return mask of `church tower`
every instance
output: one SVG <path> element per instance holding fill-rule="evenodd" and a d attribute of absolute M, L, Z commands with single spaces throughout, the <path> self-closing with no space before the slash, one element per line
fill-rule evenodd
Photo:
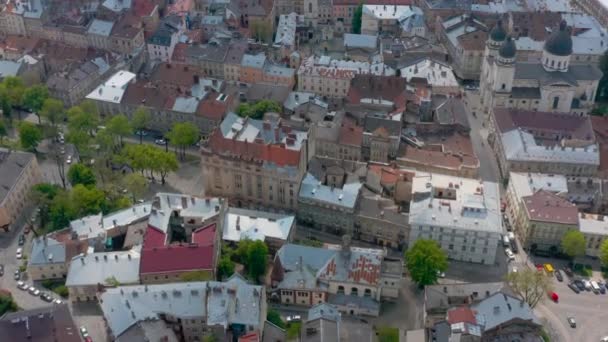
<path fill-rule="evenodd" d="M 544 69 L 549 72 L 567 72 L 572 52 L 572 40 L 569 28 L 564 20 L 562 20 L 557 31 L 554 31 L 545 42 L 544 49 L 542 55 L 542 64 Z"/>
<path fill-rule="evenodd" d="M 496 93 L 510 93 L 512 89 L 515 71 L 516 49 L 515 42 L 508 35 L 498 51 L 498 55 L 494 62 L 493 75 L 489 75 L 493 79 L 492 86 L 492 90 Z"/>
<path fill-rule="evenodd" d="M 480 100 L 482 105 L 485 105 L 489 97 L 488 93 L 492 91 L 491 86 L 490 71 L 494 62 L 494 60 L 498 54 L 498 50 L 506 38 L 507 34 L 504 28 L 501 20 L 499 20 L 494 28 L 490 32 L 488 41 L 486 43 L 481 69 L 480 80 Z"/>

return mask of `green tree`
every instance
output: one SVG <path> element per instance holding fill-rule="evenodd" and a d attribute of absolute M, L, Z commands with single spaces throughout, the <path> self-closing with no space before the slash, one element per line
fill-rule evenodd
<path fill-rule="evenodd" d="M 353 15 L 352 22 L 352 33 L 359 34 L 361 33 L 362 15 L 363 8 L 363 4 L 361 3 L 360 3 L 355 10 Z"/>
<path fill-rule="evenodd" d="M 600 248 L 600 260 L 603 267 L 608 267 L 608 240 L 604 240 L 601 245 Z"/>
<path fill-rule="evenodd" d="M 180 280 L 184 282 L 205 281 L 207 281 L 212 280 L 212 276 L 209 272 L 203 271 L 190 271 L 192 272 L 187 272 L 180 275 Z"/>
<path fill-rule="evenodd" d="M 54 292 L 60 296 L 64 298 L 67 298 L 69 294 L 69 292 L 68 288 L 64 285 L 61 285 L 54 288 L 53 291 Z"/>
<path fill-rule="evenodd" d="M 19 77 L 10 76 L 5 78 L 0 84 L 0 93 L 3 93 L 7 95 L 7 99 L 11 106 L 21 106 L 23 97 L 25 91 L 25 87 L 22 81 Z"/>
<path fill-rule="evenodd" d="M 413 281 L 417 283 L 421 287 L 433 284 L 437 281 L 438 272 L 443 272 L 447 269 L 448 263 L 446 254 L 434 240 L 419 239 L 414 244 L 405 254 L 405 262 Z"/>
<path fill-rule="evenodd" d="M 252 33 L 252 37 L 257 41 L 265 43 L 269 43 L 272 38 L 272 29 L 270 25 L 270 22 L 266 21 L 256 20 L 250 21 L 250 32 Z"/>
<path fill-rule="evenodd" d="M 59 186 L 52 184 L 46 183 L 42 183 L 36 185 L 32 187 L 30 197 L 32 201 L 40 210 L 39 218 L 41 227 L 45 227 L 49 220 L 49 211 L 54 199 L 62 190 Z"/>
<path fill-rule="evenodd" d="M 548 293 L 552 291 L 552 280 L 543 272 L 539 272 L 535 269 L 531 269 L 525 266 L 523 269 L 517 272 L 510 272 L 507 276 L 506 280 L 515 294 L 532 308 L 533 308 L 546 297 Z"/>
<path fill-rule="evenodd" d="M 218 279 L 221 280 L 231 276 L 234 272 L 235 266 L 234 262 L 231 260 L 229 256 L 222 256 L 219 261 L 218 264 L 218 272 L 217 270 L 218 275 Z"/>
<path fill-rule="evenodd" d="M 7 93 L 5 92 L 0 91 L 0 109 L 2 110 L 3 116 L 6 119 L 11 119 L 12 115 L 12 105 L 9 97 Z"/>
<path fill-rule="evenodd" d="M 8 130 L 6 126 L 5 121 L 2 119 L 0 119 L 0 144 L 3 143 L 3 139 L 8 135 Z"/>
<path fill-rule="evenodd" d="M 282 319 L 278 311 L 277 311 L 273 309 L 269 309 L 267 312 L 267 316 L 266 320 L 272 323 L 282 329 L 286 329 L 286 325 L 285 323 Z"/>
<path fill-rule="evenodd" d="M 268 248 L 264 242 L 260 240 L 256 240 L 251 243 L 248 248 L 246 261 L 245 265 L 251 278 L 258 282 L 260 277 L 265 275 L 267 264 L 267 260 Z"/>
<path fill-rule="evenodd" d="M 148 187 L 148 180 L 143 176 L 139 174 L 135 173 L 128 174 L 122 179 L 123 185 L 131 194 L 134 202 L 138 199 L 142 198 L 145 194 Z"/>
<path fill-rule="evenodd" d="M 145 107 L 141 106 L 134 111 L 131 122 L 131 125 L 133 129 L 140 133 L 147 128 L 151 119 L 151 116 L 148 110 Z M 139 133 L 140 143 L 141 145 L 143 142 L 143 135 Z"/>
<path fill-rule="evenodd" d="M 76 163 L 71 166 L 67 174 L 69 182 L 74 186 L 78 184 L 81 184 L 85 186 L 94 186 L 96 183 L 96 179 L 92 169 L 89 167 L 81 163 Z"/>
<path fill-rule="evenodd" d="M 250 117 L 254 119 L 262 119 L 264 115 L 268 112 L 273 112 L 280 113 L 282 107 L 277 102 L 270 100 L 261 100 L 253 104 L 246 104 L 248 103 L 241 104 L 237 107 L 236 112 L 239 116 L 244 117 Z"/>
<path fill-rule="evenodd" d="M 598 87 L 598 90 L 596 94 L 596 100 L 601 100 L 599 99 L 605 100 L 608 96 L 608 50 L 605 51 L 600 60 L 600 68 L 603 74 L 603 76 L 600 80 Z"/>
<path fill-rule="evenodd" d="M 574 230 L 568 230 L 563 236 L 561 242 L 561 248 L 564 253 L 573 259 L 580 256 L 584 255 L 586 246 L 584 235 L 580 231 Z"/>
<path fill-rule="evenodd" d="M 42 107 L 39 113 L 48 120 L 54 128 L 60 121 L 62 121 L 65 117 L 65 111 L 64 107 L 63 102 L 53 98 L 48 98 L 43 101 Z"/>
<path fill-rule="evenodd" d="M 66 139 L 69 143 L 73 144 L 81 158 L 90 154 L 90 149 L 91 137 L 86 131 L 82 130 L 71 130 L 66 134 Z"/>
<path fill-rule="evenodd" d="M 49 96 L 47 87 L 44 85 L 35 85 L 24 90 L 23 96 L 23 105 L 30 110 L 36 114 L 40 125 L 41 119 L 40 112 L 42 108 L 45 101 Z"/>
<path fill-rule="evenodd" d="M 78 214 L 74 204 L 70 198 L 69 193 L 62 191 L 54 197 L 54 198 L 49 211 L 49 231 L 54 231 L 62 229 L 69 226 L 70 221 L 76 218 Z"/>
<path fill-rule="evenodd" d="M 381 342 L 399 342 L 399 329 L 391 327 L 384 326 L 382 327 L 378 327 L 377 329 L 378 341 Z"/>
<path fill-rule="evenodd" d="M 42 131 L 35 125 L 26 121 L 24 121 L 19 124 L 18 130 L 19 132 L 21 146 L 26 149 L 36 151 L 36 148 L 41 141 L 43 137 Z"/>
<path fill-rule="evenodd" d="M 161 182 L 164 186 L 168 173 L 173 172 L 178 170 L 179 166 L 177 159 L 173 153 L 163 151 L 155 147 L 155 151 L 152 156 L 152 170 L 158 172 L 161 178 Z"/>
<path fill-rule="evenodd" d="M 200 136 L 198 128 L 194 125 L 190 123 L 186 122 L 184 123 L 175 123 L 172 128 L 167 134 L 167 138 L 168 138 L 171 144 L 179 148 L 181 158 L 183 159 L 185 156 L 185 152 L 186 148 L 193 145 L 199 140 Z"/>
<path fill-rule="evenodd" d="M 131 125 L 127 117 L 123 114 L 119 114 L 114 116 L 106 122 L 106 127 L 108 132 L 113 135 L 118 144 L 121 146 L 123 145 L 123 138 L 132 134 L 133 132 Z"/>
<path fill-rule="evenodd" d="M 70 132 L 79 131 L 89 134 L 92 138 L 94 130 L 98 127 L 98 116 L 96 116 L 96 112 L 85 111 L 82 106 L 74 106 L 69 109 L 67 113 L 68 121 L 68 125 Z"/>
<path fill-rule="evenodd" d="M 1 316 L 8 312 L 14 312 L 18 310 L 18 306 L 17 305 L 12 298 L 11 294 L 9 292 L 3 291 L 3 292 L 0 296 L 0 316 Z"/>
<path fill-rule="evenodd" d="M 103 209 L 108 207 L 106 200 L 106 195 L 103 190 L 93 187 L 88 188 L 81 184 L 77 184 L 72 188 L 71 195 L 71 200 L 78 217 L 94 214 L 97 214 L 104 211 Z"/>

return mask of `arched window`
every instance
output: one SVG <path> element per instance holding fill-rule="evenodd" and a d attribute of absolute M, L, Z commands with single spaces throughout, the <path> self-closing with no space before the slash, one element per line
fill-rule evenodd
<path fill-rule="evenodd" d="M 354 287 L 352 287 L 351 290 L 351 295 L 356 296 L 358 296 L 358 288 Z"/>
<path fill-rule="evenodd" d="M 551 61 L 551 67 L 554 67 L 554 62 L 556 61 L 552 60 Z"/>
<path fill-rule="evenodd" d="M 558 64 L 558 69 L 562 68 L 561 67 L 561 61 L 559 61 Z"/>
<path fill-rule="evenodd" d="M 365 288 L 364 297 L 371 297 L 371 289 L 367 288 L 366 290 Z"/>
<path fill-rule="evenodd" d="M 505 90 L 506 86 L 507 85 L 503 83 L 501 87 L 502 90 Z"/>
<path fill-rule="evenodd" d="M 557 109 L 557 108 L 559 104 L 559 97 L 557 96 L 556 95 L 553 99 L 553 103 L 552 107 L 553 109 Z"/>
<path fill-rule="evenodd" d="M 340 294 L 344 294 L 345 288 L 344 290 L 344 286 L 339 286 L 338 289 L 337 293 Z"/>

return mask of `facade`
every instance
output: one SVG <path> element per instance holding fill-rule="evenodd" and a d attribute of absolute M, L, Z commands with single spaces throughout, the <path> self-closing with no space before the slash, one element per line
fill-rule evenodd
<path fill-rule="evenodd" d="M 86 99 L 93 101 L 102 115 L 109 115 L 118 114 L 122 112 L 120 104 L 129 84 L 135 82 L 136 76 L 135 74 L 125 70 L 122 70 L 117 72 L 95 88 L 92 92 L 87 95 Z"/>
<path fill-rule="evenodd" d="M 501 215 L 499 207 L 499 197 L 498 184 L 491 182 L 434 174 L 423 175 L 418 173 L 412 182 L 412 198 L 409 211 L 409 223 L 410 227 L 409 246 L 413 245 L 417 239 L 431 239 L 436 241 L 447 253 L 450 259 L 493 265 L 496 259 L 497 248 L 503 232 Z"/>
<path fill-rule="evenodd" d="M 171 61 L 176 44 L 178 43 L 180 31 L 177 27 L 161 22 L 159 26 L 152 36 L 148 38 L 147 45 L 148 56 L 149 60 L 167 62 Z"/>
<path fill-rule="evenodd" d="M 580 232 L 585 236 L 586 248 L 585 255 L 593 257 L 601 257 L 601 252 L 600 248 L 602 244 L 608 237 L 608 220 L 602 215 L 579 212 L 579 226 Z"/>
<path fill-rule="evenodd" d="M 222 231 L 222 240 L 231 243 L 237 243 L 243 239 L 258 240 L 264 241 L 268 247 L 271 254 L 273 254 L 285 244 L 290 242 L 295 234 L 296 229 L 295 222 L 295 217 L 291 215 L 286 215 L 260 211 L 236 208 L 228 208 L 224 217 Z"/>
<path fill-rule="evenodd" d="M 66 278 L 70 264 L 71 259 L 86 249 L 87 244 L 71 240 L 71 235 L 69 231 L 64 230 L 33 239 L 31 252 L 27 264 L 27 273 L 32 280 L 58 279 L 62 279 Z"/>
<path fill-rule="evenodd" d="M 66 279 L 66 286 L 69 291 L 71 302 L 90 301 L 94 301 L 99 299 L 98 292 L 105 287 L 113 287 L 119 284 L 126 285 L 139 283 L 140 251 L 140 247 L 136 247 L 128 251 L 104 252 L 79 255 L 71 259 L 68 273 Z"/>
<path fill-rule="evenodd" d="M 380 301 L 393 299 L 398 297 L 398 289 L 401 285 L 401 271 L 398 265 L 394 265 L 389 261 L 384 259 L 385 255 L 383 250 L 351 247 L 349 239 L 346 235 L 344 245 L 330 245 L 328 249 L 289 244 L 284 245 L 277 253 L 274 260 L 275 266 L 272 272 L 271 277 L 273 288 L 272 299 L 288 305 L 312 306 L 324 303 L 334 304 L 341 312 L 359 315 L 378 316 Z"/>
<path fill-rule="evenodd" d="M 358 74 L 368 74 L 384 76 L 391 76 L 395 75 L 395 70 L 382 63 L 372 63 L 341 60 L 333 60 L 328 56 L 319 57 L 311 56 L 302 62 L 297 72 L 298 82 L 298 91 L 307 92 L 311 92 L 329 98 L 342 98 L 347 96 L 350 86 L 351 80 Z"/>
<path fill-rule="evenodd" d="M 590 118 L 586 116 L 579 116 L 568 113 L 541 112 L 515 109 L 495 108 L 490 118 L 490 132 L 489 141 L 497 157 L 502 175 L 506 177 L 509 171 L 522 172 L 536 172 L 577 176 L 591 176 L 596 173 L 600 164 L 598 146 L 595 140 Z"/>
<path fill-rule="evenodd" d="M 523 247 L 531 250 L 558 251 L 560 247 L 562 237 L 568 230 L 578 230 L 578 208 L 567 200 L 553 193 L 543 190 L 538 190 L 534 194 L 522 198 L 524 206 L 522 215 L 520 215 L 520 220 L 515 222 L 515 229 L 519 236 Z"/>
<path fill-rule="evenodd" d="M 520 62 L 516 60 L 517 50 L 514 41 L 506 34 L 501 22 L 491 31 L 484 53 L 480 91 L 481 102 L 486 112 L 496 108 L 516 108 L 527 110 L 550 112 L 569 112 L 582 115 L 587 113 L 592 109 L 599 81 L 602 77 L 602 72 L 594 65 L 590 63 L 582 64 L 572 64 L 571 60 L 573 42 L 570 29 L 565 21 L 561 21 L 560 26 L 546 40 L 540 62 Z"/>
<path fill-rule="evenodd" d="M 240 68 L 239 77 L 239 81 L 245 83 L 249 83 L 253 84 L 262 82 L 263 73 L 266 62 L 266 57 L 263 53 L 256 55 L 244 54 L 242 60 Z"/>
<path fill-rule="evenodd" d="M 139 272 L 141 283 L 148 284 L 155 284 L 181 281 L 183 275 L 193 272 L 203 273 L 210 279 L 215 279 L 217 263 L 221 249 L 219 227 L 221 223 L 221 211 L 225 203 L 217 198 L 200 198 L 180 194 L 158 193 L 153 202 L 147 228 L 144 235 Z"/>
<path fill-rule="evenodd" d="M 355 223 L 354 236 L 364 241 L 374 243 L 382 247 L 384 247 L 402 250 L 406 245 L 409 240 L 409 234 L 410 230 L 408 216 L 406 213 L 401 212 L 401 208 L 391 199 L 386 199 L 374 194 L 365 194 L 360 197 L 356 214 Z"/>
<path fill-rule="evenodd" d="M 229 113 L 220 125 L 211 135 L 208 142 L 201 150 L 202 158 L 201 163 L 206 195 L 226 197 L 235 202 L 238 207 L 248 204 L 269 206 L 294 210 L 297 205 L 297 194 L 307 166 L 307 140 L 309 135 L 305 132 L 292 130 L 290 126 L 285 125 L 281 119 L 267 115 L 267 120 L 255 120 L 248 118 L 242 118 L 233 113 Z"/>
<path fill-rule="evenodd" d="M 35 155 L 30 153 L 11 151 L 0 149 L 0 180 L 0 228 L 8 231 L 17 220 L 29 201 L 29 196 L 32 186 L 42 182 L 42 175 Z"/>
<path fill-rule="evenodd" d="M 221 79 L 225 78 L 224 72 L 225 68 L 224 64 L 230 48 L 227 44 L 208 44 L 204 46 L 190 45 L 185 49 L 185 63 L 194 66 L 208 77 L 212 77 Z M 240 75 L 240 71 L 237 71 L 238 75 Z M 239 59 L 239 66 L 241 62 Z"/>
<path fill-rule="evenodd" d="M 332 121 L 322 120 L 319 121 L 311 127 L 311 152 L 314 156 L 325 157 L 336 159 L 358 161 L 362 160 L 361 148 L 363 141 L 363 129 L 355 124 L 346 119 L 344 119 L 342 113 L 333 113 Z"/>
<path fill-rule="evenodd" d="M 440 39 L 445 45 L 451 58 L 452 65 L 455 75 L 462 79 L 478 79 L 479 77 L 484 51 L 484 43 L 487 39 L 488 33 L 488 29 L 485 23 L 478 18 L 470 14 L 463 14 L 450 17 L 440 23 L 438 35 Z M 433 18 L 427 15 L 428 18 Z"/>
<path fill-rule="evenodd" d="M 387 4 L 371 5 L 365 4 L 362 9 L 362 14 L 361 33 L 374 35 L 378 34 L 383 35 L 388 35 L 397 37 L 401 35 L 403 31 L 408 29 L 407 22 L 413 17 L 419 16 L 422 21 L 423 15 L 422 10 L 417 7 L 406 5 L 392 5 Z M 425 34 L 422 31 L 422 36 Z"/>
<path fill-rule="evenodd" d="M 108 289 L 100 295 L 100 304 L 104 317 L 104 321 L 108 328 L 112 339 L 119 341 L 128 341 L 133 327 L 147 328 L 141 324 L 150 321 L 158 323 L 151 332 L 156 336 L 179 334 L 179 340 L 188 341 L 199 341 L 202 336 L 213 334 L 220 340 L 231 340 L 253 331 L 263 332 L 263 325 L 266 318 L 266 299 L 264 287 L 247 284 L 241 276 L 235 275 L 225 282 L 195 282 L 124 286 Z"/>
<path fill-rule="evenodd" d="M 112 31 L 114 24 L 113 22 L 96 19 L 94 19 L 89 26 L 86 33 L 88 45 L 100 49 L 109 50 L 111 46 L 111 42 L 110 35 Z"/>
<path fill-rule="evenodd" d="M 400 139 L 402 123 L 401 119 L 401 115 L 368 114 L 364 120 L 364 127 L 362 147 L 362 152 L 365 159 L 370 161 L 387 163 L 397 157 L 401 139 Z"/>

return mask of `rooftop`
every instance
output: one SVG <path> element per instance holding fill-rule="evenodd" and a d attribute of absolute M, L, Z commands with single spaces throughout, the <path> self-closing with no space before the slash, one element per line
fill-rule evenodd
<path fill-rule="evenodd" d="M 263 241 L 267 238 L 286 240 L 290 237 L 291 230 L 294 226 L 295 217 L 291 215 L 286 215 L 247 209 L 229 208 L 225 215 L 223 223 L 223 239 L 229 241 L 237 242 L 242 239 L 259 240 Z"/>
<path fill-rule="evenodd" d="M 539 190 L 543 190 L 559 194 L 560 193 L 568 193 L 567 177 L 563 175 L 559 175 L 536 173 L 527 173 L 511 172 L 509 175 L 509 187 L 513 188 L 517 197 L 520 198 L 532 195 Z"/>
<path fill-rule="evenodd" d="M 524 206 L 530 220 L 537 221 L 574 225 L 578 224 L 578 207 L 567 200 L 553 193 L 541 189 L 537 191 L 532 195 L 523 197 Z"/>
<path fill-rule="evenodd" d="M 111 278 L 122 284 L 131 284 L 139 282 L 140 252 L 140 247 L 134 247 L 133 249 L 126 251 L 106 252 L 75 256 L 71 261 L 66 280 L 66 286 L 83 286 L 101 284 L 113 285 L 107 280 Z"/>
<path fill-rule="evenodd" d="M 132 82 L 135 79 L 136 75 L 128 71 L 123 70 L 116 73 L 90 93 L 85 97 L 88 99 L 106 102 L 117 103 L 115 104 L 121 103 L 123 95 L 125 94 L 128 84 Z"/>
<path fill-rule="evenodd" d="M 359 191 L 363 184 L 357 180 L 353 180 L 344 184 L 342 188 L 335 188 L 331 186 L 325 185 L 311 173 L 307 173 L 301 184 L 299 194 L 299 201 L 316 201 L 350 209 L 354 208 L 359 195 Z"/>
<path fill-rule="evenodd" d="M 57 341 L 68 342 L 81 342 L 81 335 L 73 320 L 67 304 L 54 304 L 42 308 L 27 310 L 22 310 L 15 312 L 9 312 L 0 318 L 0 335 L 9 337 L 11 342 L 28 342 L 32 341 L 41 342 L 53 342 Z"/>
<path fill-rule="evenodd" d="M 351 79 L 357 74 L 368 74 L 390 76 L 395 75 L 395 70 L 382 63 L 375 62 L 371 64 L 367 62 L 363 62 L 331 59 L 331 58 L 327 56 L 315 57 L 317 56 L 310 56 L 309 58 L 304 60 L 300 66 L 297 73 L 300 75 L 324 77 L 342 79 Z"/>
<path fill-rule="evenodd" d="M 356 34 L 348 33 L 344 33 L 344 48 L 359 48 L 372 49 L 376 49 L 378 44 L 378 38 L 376 35 Z"/>
<path fill-rule="evenodd" d="M 409 218 L 410 225 L 423 225 L 453 227 L 457 229 L 498 233 L 502 233 L 502 220 L 500 212 L 498 184 L 493 182 L 486 182 L 473 179 L 449 176 L 440 174 L 418 174 L 413 178 L 412 187 L 413 199 L 410 203 Z"/>
<path fill-rule="evenodd" d="M 96 19 L 94 19 L 91 23 L 87 31 L 87 33 L 92 34 L 94 34 L 107 37 L 111 34 L 114 24 L 113 22 Z"/>
<path fill-rule="evenodd" d="M 170 217 L 175 215 L 185 219 L 197 219 L 199 223 L 203 223 L 208 220 L 218 215 L 221 204 L 220 198 L 200 198 L 184 194 L 170 193 L 157 193 L 152 204 L 151 213 L 148 224 L 149 226 L 154 228 L 164 234 L 168 233 Z"/>
<path fill-rule="evenodd" d="M 295 40 L 296 28 L 298 24 L 298 21 L 303 21 L 303 17 L 295 13 L 288 14 L 283 14 L 279 16 L 279 20 L 278 25 L 276 31 L 274 43 L 276 45 L 281 45 L 291 47 L 295 46 Z"/>
<path fill-rule="evenodd" d="M 458 87 L 458 83 L 451 67 L 445 64 L 433 60 L 429 58 L 426 58 L 415 62 L 401 69 L 401 77 L 406 78 L 408 82 L 413 78 L 422 78 L 427 80 L 428 84 L 434 87 Z"/>
<path fill-rule="evenodd" d="M 420 8 L 408 5 L 395 5 L 386 3 L 377 5 L 367 4 L 363 5 L 363 16 L 370 16 L 378 20 L 397 20 L 401 21 L 406 19 L 414 15 L 422 15 L 422 11 Z"/>
<path fill-rule="evenodd" d="M 608 219 L 604 215 L 585 213 L 581 212 L 579 215 L 579 227 L 580 231 L 584 234 L 590 234 L 602 236 L 608 236 Z"/>
<path fill-rule="evenodd" d="M 243 55 L 241 63 L 241 66 L 246 67 L 261 69 L 263 68 L 266 62 L 266 58 L 265 54 L 262 53 L 257 55 L 245 54 Z"/>
<path fill-rule="evenodd" d="M 15 61 L 5 60 L 0 60 L 0 78 L 3 78 L 11 76 L 18 76 L 19 71 L 22 67 L 23 63 Z"/>
<path fill-rule="evenodd" d="M 31 153 L 14 151 L 10 151 L 0 147 L 0 175 L 3 175 L 0 178 L 0 205 L 1 207 L 5 199 L 13 187 L 20 179 L 23 171 L 27 165 L 36 159 L 35 155 Z"/>

